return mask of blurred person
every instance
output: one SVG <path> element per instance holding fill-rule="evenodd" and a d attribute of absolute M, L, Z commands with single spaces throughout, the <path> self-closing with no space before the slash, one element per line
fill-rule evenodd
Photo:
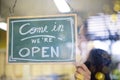
<path fill-rule="evenodd" d="M 91 72 L 90 71 L 85 64 L 81 64 L 80 66 L 76 66 L 75 79 L 76 80 L 91 80 Z"/>
<path fill-rule="evenodd" d="M 98 49 L 94 48 L 90 50 L 88 57 L 85 63 L 80 65 L 77 65 L 76 68 L 75 76 L 75 80 L 111 80 L 110 77 L 110 73 L 109 75 L 110 71 L 111 57 L 107 52 L 101 49 Z"/>

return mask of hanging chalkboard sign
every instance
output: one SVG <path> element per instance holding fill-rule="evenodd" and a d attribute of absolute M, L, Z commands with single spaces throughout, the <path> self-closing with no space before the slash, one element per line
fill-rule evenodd
<path fill-rule="evenodd" d="M 74 14 L 67 14 L 65 15 L 60 15 L 36 17 L 9 17 L 8 20 L 8 47 L 7 51 L 8 55 L 7 54 L 8 58 L 7 58 L 9 63 L 24 63 L 28 62 L 32 63 L 39 62 L 70 62 L 75 61 L 75 56 L 76 34 L 77 32 L 76 27 L 76 15 Z"/>

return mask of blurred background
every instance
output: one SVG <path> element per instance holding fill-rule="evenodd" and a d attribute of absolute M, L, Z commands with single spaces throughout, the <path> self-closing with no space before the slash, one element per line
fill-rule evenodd
<path fill-rule="evenodd" d="M 7 52 L 6 54 L 7 45 L 6 47 L 7 41 L 7 18 L 10 17 L 15 17 L 20 16 L 18 17 L 29 16 L 43 16 L 47 15 L 66 14 L 70 14 L 74 13 L 77 14 L 77 18 L 78 24 L 77 23 L 78 35 L 78 45 L 80 46 L 80 50 L 76 53 L 77 58 L 83 59 L 83 63 L 86 59 L 87 53 L 87 51 L 93 47 L 103 49 L 107 51 L 108 51 L 112 58 L 111 72 L 111 76 L 112 80 L 120 80 L 120 0 L 0 0 L 0 80 L 74 80 L 74 76 L 75 68 L 74 64 L 70 63 L 50 63 L 30 64 L 8 64 L 7 61 Z"/>

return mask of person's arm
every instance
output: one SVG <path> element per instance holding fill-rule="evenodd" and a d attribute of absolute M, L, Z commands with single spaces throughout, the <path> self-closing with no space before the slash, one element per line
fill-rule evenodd
<path fill-rule="evenodd" d="M 76 66 L 75 79 L 76 80 L 90 80 L 91 78 L 91 73 L 88 68 L 87 68 L 85 64 L 81 64 L 80 66 Z"/>

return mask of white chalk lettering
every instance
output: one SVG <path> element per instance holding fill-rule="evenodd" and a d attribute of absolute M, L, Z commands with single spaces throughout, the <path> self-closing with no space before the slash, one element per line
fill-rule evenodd
<path fill-rule="evenodd" d="M 44 42 L 53 42 L 53 38 L 50 37 L 46 38 L 48 37 L 44 38 L 43 37 Z"/>
<path fill-rule="evenodd" d="M 42 57 L 49 57 L 49 55 L 48 55 L 46 50 L 50 49 L 48 48 L 50 47 L 43 47 L 42 50 Z"/>
<path fill-rule="evenodd" d="M 24 24 L 20 27 L 19 32 L 21 35 L 25 35 L 31 32 L 30 31 L 30 30 L 24 33 L 23 34 L 22 29 L 26 26 L 30 25 L 30 23 L 25 23 L 27 24 Z"/>
<path fill-rule="evenodd" d="M 58 48 L 57 46 L 55 50 L 52 46 L 51 49 L 51 57 L 54 57 L 54 55 L 57 57 L 59 57 L 59 46 Z"/>
<path fill-rule="evenodd" d="M 50 46 L 52 47 L 40 47 L 42 48 L 38 47 L 26 48 L 21 48 L 19 51 L 19 56 L 22 57 L 26 57 L 30 56 L 34 57 L 35 55 L 36 53 L 38 57 L 38 53 L 40 57 L 41 56 L 43 58 L 50 58 L 59 57 L 59 47 L 57 46 L 58 47 L 54 47 Z"/>
<path fill-rule="evenodd" d="M 34 54 L 39 52 L 40 50 L 40 48 L 38 47 L 32 47 L 32 56 L 34 56 Z"/>
<path fill-rule="evenodd" d="M 27 48 L 22 48 L 21 50 L 20 48 L 19 55 L 22 57 L 26 57 L 30 55 L 30 50 Z"/>
<path fill-rule="evenodd" d="M 39 38 L 37 39 L 31 39 L 31 42 L 34 43 L 40 43 L 40 39 Z"/>
<path fill-rule="evenodd" d="M 49 32 L 47 30 L 47 25 L 43 26 L 38 27 L 40 26 L 32 26 L 31 28 L 30 26 L 30 23 L 25 23 L 27 24 L 23 24 L 21 27 L 20 25 L 19 32 L 21 35 L 33 34 L 38 33 L 42 33 L 47 32 L 45 33 Z M 30 28 L 31 29 L 27 29 L 29 30 L 23 32 L 23 31 L 26 27 L 30 27 Z"/>
<path fill-rule="evenodd" d="M 55 22 L 55 25 L 54 25 L 52 30 L 50 31 L 54 31 L 57 32 L 55 31 L 60 32 L 64 31 L 64 25 L 63 24 L 59 24 L 58 27 Z"/>

